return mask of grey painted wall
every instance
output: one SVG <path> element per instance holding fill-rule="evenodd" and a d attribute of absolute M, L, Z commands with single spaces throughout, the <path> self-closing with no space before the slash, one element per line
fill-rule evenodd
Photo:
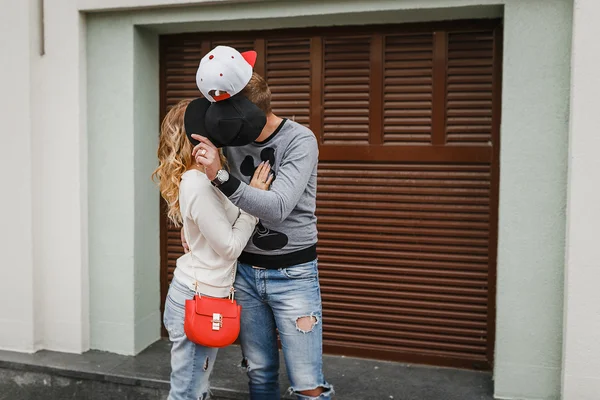
<path fill-rule="evenodd" d="M 156 34 L 134 27 L 130 17 L 123 15 L 111 16 L 100 15 L 88 18 L 88 100 L 90 235 L 90 294 L 91 348 L 135 355 L 160 337 L 159 256 L 159 194 L 149 178 L 156 165 L 156 151 L 158 144 L 159 123 L 158 38 Z"/>

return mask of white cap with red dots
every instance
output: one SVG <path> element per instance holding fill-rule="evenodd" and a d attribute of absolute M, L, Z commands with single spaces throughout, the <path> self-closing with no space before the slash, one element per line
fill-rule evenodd
<path fill-rule="evenodd" d="M 212 102 L 224 100 L 241 92 L 251 79 L 253 69 L 257 56 L 256 51 L 250 51 L 242 53 L 231 47 L 225 46 L 217 46 L 203 57 L 200 62 L 196 77 L 196 82 L 199 89 L 206 99 Z"/>

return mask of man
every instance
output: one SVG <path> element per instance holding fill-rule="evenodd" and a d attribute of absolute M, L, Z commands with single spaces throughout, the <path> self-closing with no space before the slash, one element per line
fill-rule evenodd
<path fill-rule="evenodd" d="M 279 362 L 277 333 L 281 341 L 283 353 L 291 385 L 290 391 L 300 399 L 329 399 L 333 397 L 333 388 L 324 378 L 322 368 L 322 309 L 317 267 L 317 232 L 315 210 L 316 204 L 318 145 L 313 133 L 307 128 L 295 122 L 276 116 L 271 110 L 271 92 L 265 80 L 254 72 L 248 81 L 244 76 L 243 68 L 235 64 L 236 55 L 224 57 L 218 47 L 203 58 L 197 76 L 197 84 L 205 96 L 214 101 L 236 95 L 235 85 L 231 86 L 233 93 L 210 84 L 212 74 L 247 83 L 241 94 L 260 109 L 266 116 L 266 124 L 254 142 L 242 147 L 226 147 L 226 154 L 230 167 L 230 174 L 222 165 L 216 147 L 205 137 L 193 135 L 200 143 L 193 152 L 196 162 L 204 166 L 207 177 L 237 206 L 260 219 L 256 231 L 239 259 L 237 277 L 235 282 L 236 298 L 242 307 L 240 342 L 249 378 L 250 398 L 254 400 L 279 400 L 281 396 L 278 381 Z M 248 185 L 256 169 L 270 168 L 272 183 L 269 191 L 258 190 Z M 254 59 L 243 56 L 253 66 Z M 231 58 L 231 65 L 222 62 Z"/>

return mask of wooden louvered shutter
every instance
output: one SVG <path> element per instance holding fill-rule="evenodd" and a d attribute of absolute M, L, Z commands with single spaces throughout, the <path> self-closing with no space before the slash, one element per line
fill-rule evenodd
<path fill-rule="evenodd" d="M 484 30 L 418 29 L 411 31 L 389 28 L 366 35 L 323 35 L 322 40 L 323 77 L 322 120 L 311 128 L 320 133 L 321 148 L 317 210 L 319 225 L 319 261 L 324 313 L 324 336 L 326 349 L 337 353 L 474 368 L 489 368 L 493 349 L 495 226 L 496 198 L 492 145 L 493 129 L 498 127 L 491 114 L 500 106 L 492 101 L 498 90 L 497 30 L 490 28 Z"/>
<path fill-rule="evenodd" d="M 310 107 L 311 74 L 310 53 L 310 38 L 297 38 L 270 39 L 266 41 L 265 57 L 266 61 L 266 70 L 264 75 L 268 82 L 272 95 L 271 104 L 274 114 L 285 117 L 307 126 L 309 125 Z"/>
<path fill-rule="evenodd" d="M 199 54 L 201 56 L 208 51 L 213 48 L 220 45 L 234 47 L 240 52 L 242 52 L 250 50 L 254 50 L 255 46 L 255 41 L 246 39 L 216 39 L 211 41 L 210 40 L 210 45 L 208 45 L 206 49 L 203 53 Z"/>
<path fill-rule="evenodd" d="M 371 34 L 357 37 L 345 36 L 324 37 L 323 42 L 323 85 L 323 113 L 322 142 L 329 144 L 368 144 L 370 127 L 369 122 L 370 66 Z"/>
<path fill-rule="evenodd" d="M 344 349 L 362 349 L 362 355 L 417 361 L 449 362 L 471 366 L 473 361 L 485 363 L 486 355 L 488 253 L 490 168 L 485 165 L 455 165 L 391 162 L 374 164 L 359 162 L 320 162 L 318 213 L 320 234 L 319 251 L 326 343 L 340 352 Z M 459 363 L 459 358 L 469 362 Z"/>
<path fill-rule="evenodd" d="M 181 98 L 198 96 L 194 76 L 200 56 L 217 44 L 231 45 L 242 51 L 253 48 L 260 53 L 255 70 L 266 77 L 272 92 L 273 112 L 311 127 L 319 141 L 320 153 L 317 205 L 319 236 L 319 265 L 323 304 L 324 350 L 331 353 L 472 368 L 490 368 L 493 355 L 495 307 L 495 262 L 497 229 L 501 32 L 498 21 L 459 21 L 451 23 L 400 25 L 230 34 L 222 39 L 201 34 L 166 36 L 161 39 L 162 112 Z M 163 229 L 163 297 L 177 257 L 181 254 L 178 229 Z"/>
<path fill-rule="evenodd" d="M 390 144 L 431 144 L 433 89 L 433 36 L 430 32 L 425 34 L 386 35 L 385 40 L 384 92 L 383 101 L 384 116 L 383 127 L 383 143 Z"/>
<path fill-rule="evenodd" d="M 446 94 L 447 121 L 446 132 L 447 142 L 451 144 L 490 144 L 492 140 L 492 115 L 494 72 L 494 37 L 491 31 L 476 31 L 474 32 L 452 32 L 448 34 L 447 96 Z"/>

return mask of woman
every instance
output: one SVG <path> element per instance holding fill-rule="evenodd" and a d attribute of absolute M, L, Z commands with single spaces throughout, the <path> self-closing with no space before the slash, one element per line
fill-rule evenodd
<path fill-rule="evenodd" d="M 168 113 L 162 123 L 158 153 L 159 165 L 153 174 L 153 180 L 158 181 L 161 194 L 168 206 L 168 217 L 177 226 L 182 226 L 190 251 L 179 258 L 167 296 L 163 321 L 172 342 L 171 358 L 172 372 L 170 380 L 171 386 L 168 400 L 195 400 L 208 398 L 210 374 L 214 365 L 217 349 L 198 345 L 188 340 L 184 332 L 184 310 L 186 300 L 194 297 L 196 284 L 200 294 L 213 297 L 227 297 L 233 282 L 238 257 L 246 245 L 255 228 L 258 220 L 235 206 L 211 183 L 203 172 L 203 167 L 196 164 L 192 156 L 193 147 L 184 130 L 184 112 L 190 100 L 184 100 L 175 105 Z M 255 173 L 250 185 L 267 191 L 272 180 L 269 176 L 270 165 L 261 165 Z"/>

